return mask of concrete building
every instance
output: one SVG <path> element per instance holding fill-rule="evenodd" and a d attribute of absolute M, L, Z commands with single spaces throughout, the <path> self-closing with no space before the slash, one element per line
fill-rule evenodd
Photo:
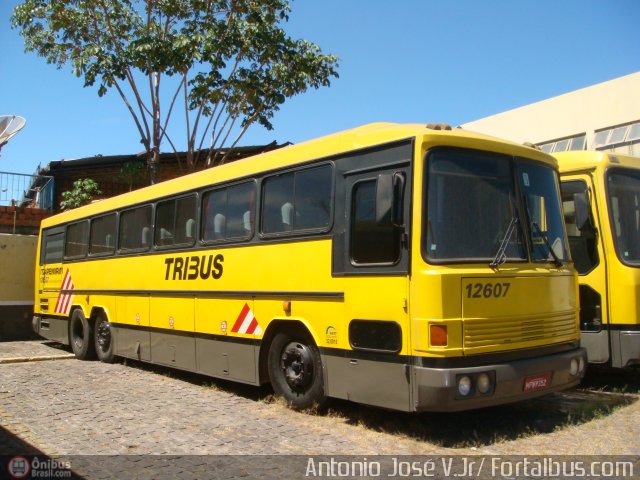
<path fill-rule="evenodd" d="M 544 151 L 551 152 L 583 149 L 609 151 L 640 156 L 640 72 L 628 75 L 501 113 L 463 124 L 462 128 L 511 140 L 519 143 L 530 142 L 540 146 Z"/>

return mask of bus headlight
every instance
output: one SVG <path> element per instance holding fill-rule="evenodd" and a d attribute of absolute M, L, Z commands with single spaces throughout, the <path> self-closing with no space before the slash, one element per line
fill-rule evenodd
<path fill-rule="evenodd" d="M 476 386 L 477 390 L 480 394 L 484 394 L 488 393 L 491 389 L 491 380 L 488 374 L 482 373 L 484 374 L 479 375 L 477 379 Z"/>
<path fill-rule="evenodd" d="M 470 377 L 465 375 L 465 376 L 460 377 L 458 380 L 458 391 L 461 396 L 465 397 L 469 395 L 471 391 L 472 382 L 471 381 Z"/>
<path fill-rule="evenodd" d="M 585 364 L 584 359 L 585 358 L 581 357 L 579 359 L 579 372 L 583 372 L 585 368 Z"/>
<path fill-rule="evenodd" d="M 572 358 L 570 364 L 570 372 L 569 372 L 571 376 L 574 376 L 578 373 L 579 369 L 579 362 L 576 358 Z"/>

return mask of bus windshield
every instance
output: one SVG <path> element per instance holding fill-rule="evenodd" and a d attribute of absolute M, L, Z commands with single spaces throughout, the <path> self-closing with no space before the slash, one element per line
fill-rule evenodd
<path fill-rule="evenodd" d="M 612 233 L 618 255 L 623 262 L 638 265 L 640 264 L 640 172 L 631 170 L 616 169 L 609 171 L 607 176 L 608 196 L 612 220 Z"/>
<path fill-rule="evenodd" d="M 534 261 L 557 262 L 567 259 L 566 241 L 562 224 L 556 173 L 549 167 L 519 159 L 514 161 L 511 157 L 494 154 L 461 150 L 433 151 L 429 157 L 426 218 L 423 250 L 430 261 L 463 261 L 486 262 L 495 268 L 505 262 L 522 262 L 530 258 Z M 528 252 L 524 239 L 525 235 L 530 235 Z M 519 184 L 516 189 L 516 178 Z"/>

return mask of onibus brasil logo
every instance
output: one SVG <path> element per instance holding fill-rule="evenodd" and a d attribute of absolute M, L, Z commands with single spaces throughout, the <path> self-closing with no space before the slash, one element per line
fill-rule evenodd
<path fill-rule="evenodd" d="M 7 470 L 11 477 L 16 479 L 33 478 L 71 478 L 71 466 L 69 461 L 58 461 L 48 458 L 42 459 L 37 456 L 30 460 L 23 456 L 15 456 L 7 463 Z"/>

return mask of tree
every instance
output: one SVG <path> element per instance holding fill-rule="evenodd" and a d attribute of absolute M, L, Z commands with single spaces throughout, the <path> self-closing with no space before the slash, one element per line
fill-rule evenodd
<path fill-rule="evenodd" d="M 88 204 L 96 197 L 102 194 L 97 183 L 91 179 L 79 179 L 74 182 L 71 190 L 62 192 L 62 197 L 63 199 L 60 204 L 61 211 L 75 208 Z"/>
<path fill-rule="evenodd" d="M 125 162 L 122 166 L 118 175 L 118 178 L 127 184 L 129 188 L 129 191 L 132 191 L 134 183 L 136 183 L 142 180 L 144 176 L 144 170 L 142 165 L 138 162 Z"/>
<path fill-rule="evenodd" d="M 203 160 L 209 166 L 224 162 L 221 148 L 235 146 L 249 127 L 256 122 L 270 130 L 273 115 L 287 99 L 313 88 L 329 86 L 332 77 L 337 77 L 337 57 L 323 54 L 317 45 L 303 40 L 290 38 L 282 28 L 290 13 L 289 0 L 27 0 L 15 7 L 11 22 L 24 38 L 26 51 L 34 52 L 59 68 L 69 63 L 77 77 L 84 77 L 84 87 L 98 85 L 98 95 L 103 96 L 111 88 L 117 91 L 134 121 L 147 155 L 151 184 L 156 182 L 161 145 L 165 139 L 176 153 L 176 140 L 168 135 L 173 112 L 179 108 L 184 112 L 186 161 L 191 171 Z"/>

